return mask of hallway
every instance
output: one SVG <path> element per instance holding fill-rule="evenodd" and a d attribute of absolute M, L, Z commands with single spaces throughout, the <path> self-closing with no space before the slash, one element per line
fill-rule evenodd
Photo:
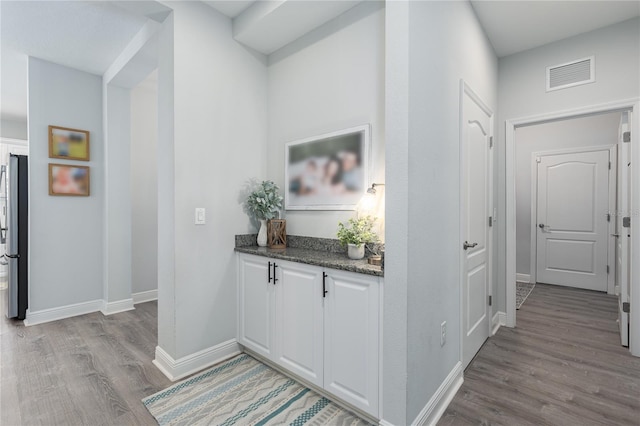
<path fill-rule="evenodd" d="M 517 314 L 517 329 L 502 327 L 497 334 L 489 339 L 465 372 L 464 383 L 440 421 L 439 425 L 489 424 L 494 425 L 636 425 L 640 414 L 640 358 L 631 357 L 627 348 L 620 346 L 620 338 L 617 327 L 617 298 L 602 293 L 542 284 L 538 284 Z"/>

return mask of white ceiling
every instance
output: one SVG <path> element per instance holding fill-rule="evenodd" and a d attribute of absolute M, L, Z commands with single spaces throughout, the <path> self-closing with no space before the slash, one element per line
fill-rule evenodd
<path fill-rule="evenodd" d="M 499 58 L 580 34 L 640 16 L 640 1 L 501 1 L 471 0 L 472 5 Z"/>
<path fill-rule="evenodd" d="M 231 0 L 222 1 L 214 0 L 203 0 L 203 2 L 214 8 L 225 15 L 231 18 L 234 18 L 238 16 L 256 1 L 236 0 L 235 1 Z"/>

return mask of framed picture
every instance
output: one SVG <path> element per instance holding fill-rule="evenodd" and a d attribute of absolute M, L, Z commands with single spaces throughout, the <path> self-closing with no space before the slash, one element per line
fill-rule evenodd
<path fill-rule="evenodd" d="M 288 143 L 285 149 L 285 210 L 355 210 L 358 203 L 366 191 L 370 164 L 370 125 L 364 125 Z"/>
<path fill-rule="evenodd" d="M 90 196 L 90 168 L 86 166 L 80 166 L 64 164 L 49 164 L 49 195 L 56 196 Z"/>
<path fill-rule="evenodd" d="M 90 135 L 88 131 L 54 126 L 49 126 L 49 157 L 62 159 L 86 161 L 90 161 Z"/>

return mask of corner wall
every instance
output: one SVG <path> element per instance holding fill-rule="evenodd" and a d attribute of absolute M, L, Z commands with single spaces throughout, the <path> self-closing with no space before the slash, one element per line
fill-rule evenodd
<path fill-rule="evenodd" d="M 370 173 L 370 182 L 385 183 L 384 74 L 384 23 L 385 17 L 384 2 L 371 1 L 362 3 L 322 26 L 270 55 L 268 73 L 268 110 L 269 118 L 267 160 L 267 177 L 275 181 L 283 191 L 287 188 L 284 179 L 285 143 L 364 124 L 371 123 L 372 169 Z M 336 238 L 337 224 L 354 216 L 354 211 L 286 211 L 288 234 L 328 238 Z"/>
<path fill-rule="evenodd" d="M 63 306 L 102 299 L 103 249 L 102 231 L 104 188 L 103 180 L 104 164 L 102 137 L 102 79 L 97 76 L 31 57 L 29 61 L 29 111 L 30 159 L 29 169 L 30 189 L 30 280 L 30 313 Z M 59 163 L 91 166 L 91 197 L 54 197 L 48 195 L 48 163 Z M 90 162 L 48 159 L 48 124 L 76 128 L 90 131 Z"/>

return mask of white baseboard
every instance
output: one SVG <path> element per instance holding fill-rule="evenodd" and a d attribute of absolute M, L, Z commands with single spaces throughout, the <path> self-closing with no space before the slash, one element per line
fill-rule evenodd
<path fill-rule="evenodd" d="M 127 311 L 135 309 L 134 307 L 133 298 L 128 298 L 130 299 L 125 299 L 117 301 L 112 302 L 108 302 L 104 301 L 101 311 L 105 316 Z"/>
<path fill-rule="evenodd" d="M 132 294 L 133 304 L 145 303 L 146 302 L 153 301 L 158 299 L 158 291 L 159 290 L 155 289 L 153 290 L 145 291 Z"/>
<path fill-rule="evenodd" d="M 164 374 L 172 381 L 175 381 L 188 376 L 225 360 L 242 352 L 236 339 L 232 339 L 214 346 L 175 360 L 159 346 L 156 347 L 156 354 L 153 363 Z"/>
<path fill-rule="evenodd" d="M 463 382 L 463 372 L 462 363 L 458 362 L 454 367 L 422 410 L 411 424 L 416 426 L 427 425 L 436 425 L 460 387 Z"/>
<path fill-rule="evenodd" d="M 519 282 L 531 283 L 531 278 L 530 274 L 526 274 L 516 273 L 516 281 Z"/>
<path fill-rule="evenodd" d="M 494 315 L 492 319 L 492 335 L 495 335 L 499 328 L 506 325 L 506 313 L 504 312 L 499 311 L 494 314 Z"/>
<path fill-rule="evenodd" d="M 76 316 L 100 311 L 103 307 L 103 300 L 94 300 L 92 301 L 84 302 L 60 307 L 41 310 L 33 312 L 28 309 L 24 322 L 25 326 L 30 326 L 34 325 L 58 320 Z"/>

